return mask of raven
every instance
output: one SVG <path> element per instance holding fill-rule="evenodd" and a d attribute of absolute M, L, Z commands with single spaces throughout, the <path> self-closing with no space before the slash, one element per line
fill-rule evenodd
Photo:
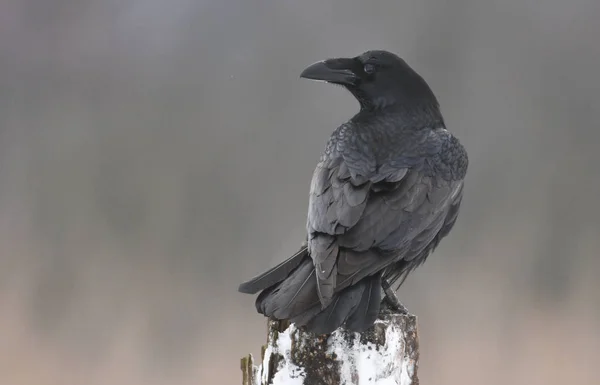
<path fill-rule="evenodd" d="M 257 311 L 272 319 L 288 320 L 316 334 L 327 334 L 342 326 L 358 332 L 368 329 L 376 321 L 384 295 L 400 311 L 406 311 L 390 286 L 398 281 L 398 288 L 411 271 L 423 263 L 455 224 L 463 194 L 463 182 L 468 168 L 468 155 L 457 138 L 447 131 L 436 97 L 424 79 L 401 58 L 387 51 L 373 50 L 352 58 L 335 58 L 311 64 L 299 77 L 341 85 L 359 101 L 360 111 L 333 132 L 314 172 L 310 188 L 306 243 L 299 251 L 285 261 L 239 286 L 239 292 L 254 294 L 262 290 L 256 301 Z"/>

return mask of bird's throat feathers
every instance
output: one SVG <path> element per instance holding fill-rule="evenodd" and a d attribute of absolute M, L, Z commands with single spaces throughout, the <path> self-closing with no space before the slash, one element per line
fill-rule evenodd
<path fill-rule="evenodd" d="M 427 120 L 434 122 L 443 121 L 438 100 L 431 91 L 424 95 L 414 94 L 407 94 L 399 90 L 391 90 L 374 95 L 365 94 L 361 89 L 353 89 L 348 86 L 348 89 L 358 102 L 360 106 L 360 115 L 382 114 L 389 113 L 396 115 L 400 114 L 410 119 Z"/>
<path fill-rule="evenodd" d="M 437 100 L 425 100 L 399 101 L 389 98 L 375 98 L 368 101 L 362 101 L 357 98 L 360 104 L 360 111 L 350 121 L 364 121 L 379 120 L 388 116 L 394 116 L 394 121 L 404 122 L 414 128 L 418 127 L 423 128 L 432 128 L 444 126 L 444 120 Z"/>

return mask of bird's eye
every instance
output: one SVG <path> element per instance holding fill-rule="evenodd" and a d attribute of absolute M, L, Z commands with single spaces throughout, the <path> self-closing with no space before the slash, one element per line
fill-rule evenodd
<path fill-rule="evenodd" d="M 366 63 L 363 69 L 366 74 L 371 74 L 375 73 L 376 69 L 376 67 L 375 65 L 370 63 Z"/>

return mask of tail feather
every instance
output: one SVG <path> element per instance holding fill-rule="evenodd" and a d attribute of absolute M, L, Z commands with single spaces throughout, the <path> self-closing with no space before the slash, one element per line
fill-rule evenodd
<path fill-rule="evenodd" d="M 244 283 L 240 284 L 238 291 L 247 294 L 254 294 L 260 291 L 268 288 L 286 279 L 295 268 L 297 268 L 308 254 L 307 247 L 302 247 L 298 252 L 278 265 Z"/>
<path fill-rule="evenodd" d="M 346 327 L 351 330 L 361 332 L 369 328 L 376 320 L 379 314 L 382 297 L 381 275 L 377 274 L 369 279 L 365 279 L 365 289 L 359 304 L 356 307 L 353 313 L 348 318 L 346 322 Z"/>
<path fill-rule="evenodd" d="M 321 303 L 320 301 L 315 304 L 309 307 L 303 312 L 295 316 L 290 318 L 289 321 L 299 326 L 304 326 L 313 318 L 322 311 Z"/>
<path fill-rule="evenodd" d="M 306 258 L 288 278 L 269 289 L 262 292 L 258 297 L 256 301 L 256 306 L 258 311 L 266 316 L 281 319 L 289 319 L 298 316 L 319 302 L 317 291 L 317 281 L 314 267 L 310 258 Z"/>
<path fill-rule="evenodd" d="M 306 325 L 306 329 L 316 334 L 327 334 L 331 333 L 343 324 L 349 316 L 353 313 L 360 302 L 365 290 L 365 284 L 359 284 L 347 288 L 335 297 L 328 307 L 311 319 Z"/>
<path fill-rule="evenodd" d="M 353 331 L 363 331 L 372 326 L 378 316 L 382 297 L 381 290 L 381 273 L 372 276 L 368 276 L 334 294 L 329 305 L 323 308 L 318 294 L 316 273 L 313 262 L 304 247 L 293 256 L 279 265 L 241 285 L 239 291 L 246 293 L 253 293 L 262 290 L 255 302 L 257 311 L 268 317 L 281 320 L 289 320 L 299 326 L 305 326 L 308 331 L 318 334 L 328 334 L 345 324 L 346 328 Z"/>

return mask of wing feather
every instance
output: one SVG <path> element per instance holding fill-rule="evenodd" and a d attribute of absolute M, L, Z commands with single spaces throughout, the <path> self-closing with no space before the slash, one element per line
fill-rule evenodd
<path fill-rule="evenodd" d="M 407 155 L 387 159 L 379 164 L 370 147 L 360 144 L 356 136 L 349 135 L 343 126 L 339 133 L 342 140 L 328 146 L 328 151 L 314 171 L 311 187 L 307 225 L 309 236 L 309 251 L 315 267 L 319 298 L 323 306 L 330 303 L 336 292 L 401 260 L 408 262 L 418 259 L 438 237 L 446 225 L 451 203 L 462 185 L 462 181 L 448 181 L 438 178 L 427 161 L 427 151 L 435 154 L 440 148 L 440 143 L 435 133 L 415 134 L 414 145 Z"/>

